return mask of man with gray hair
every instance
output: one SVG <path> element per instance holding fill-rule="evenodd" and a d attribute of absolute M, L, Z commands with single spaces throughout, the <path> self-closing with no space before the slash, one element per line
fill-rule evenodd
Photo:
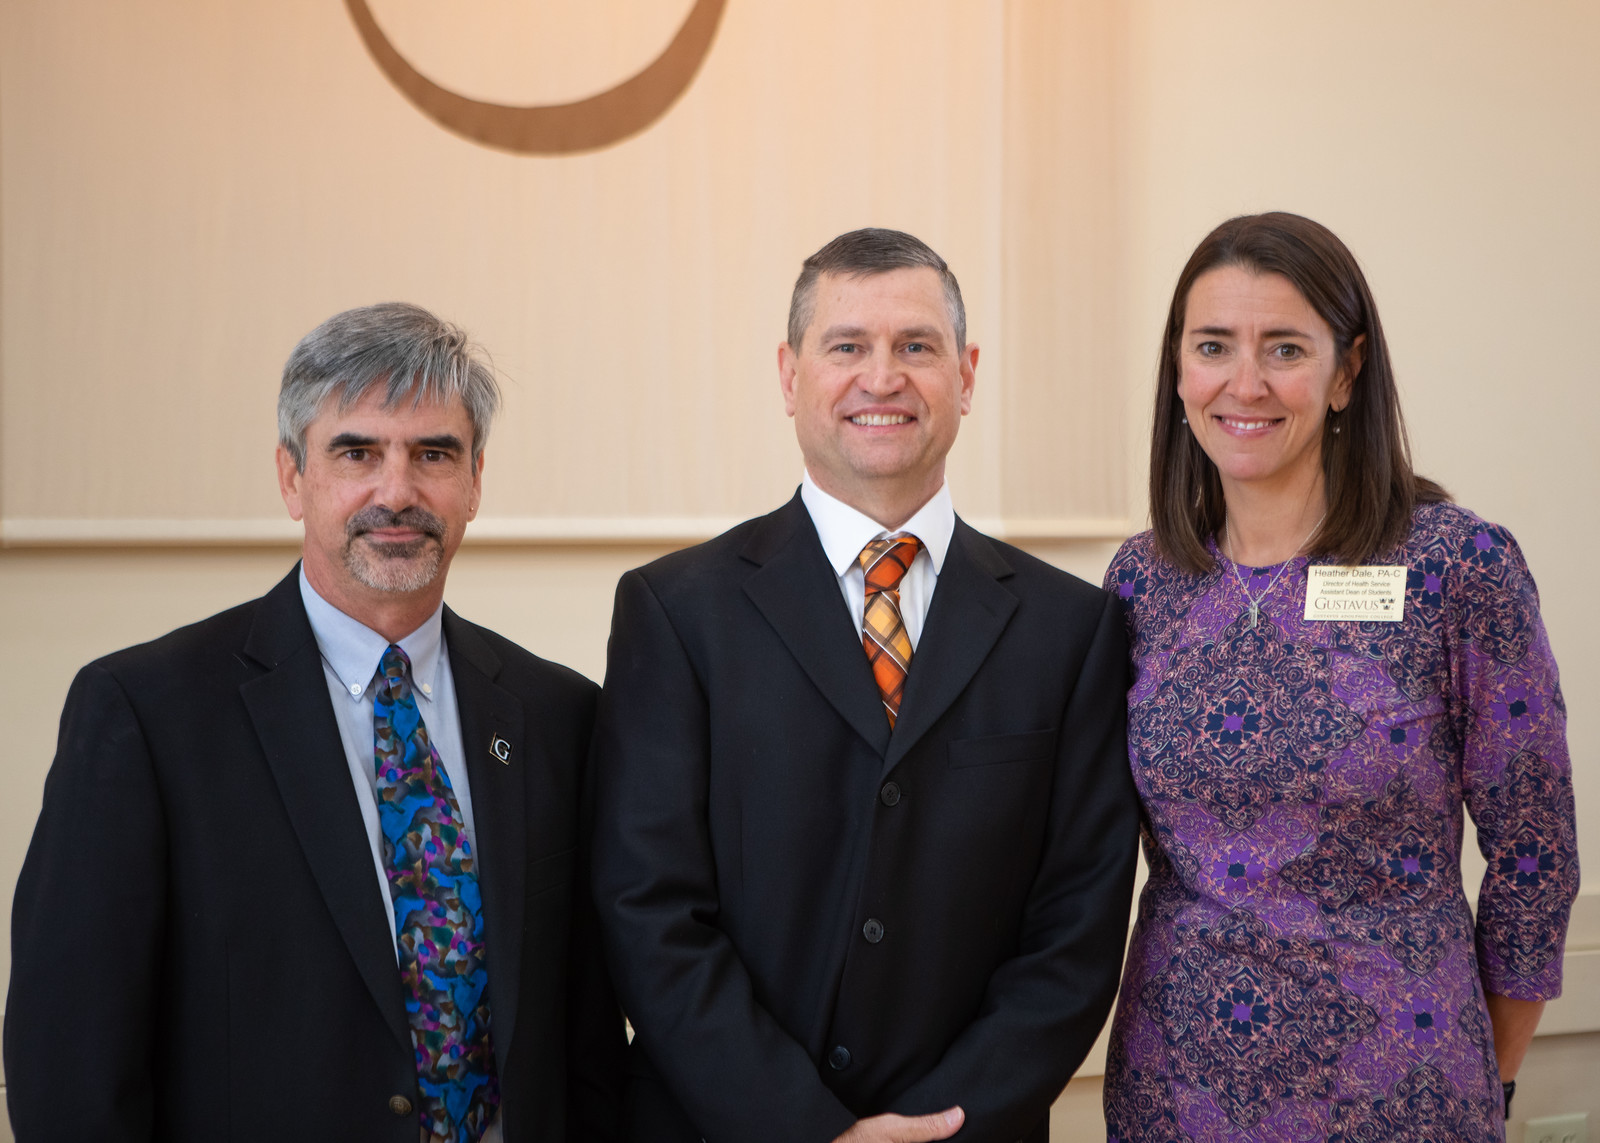
<path fill-rule="evenodd" d="M 388 1140 L 394 1143 L 550 1143 L 614 1138 L 624 1028 L 602 962 L 583 858 L 584 771 L 597 688 L 590 682 L 458 617 L 442 603 L 446 573 L 480 500 L 484 446 L 499 397 L 492 371 L 460 330 L 413 305 L 383 304 L 339 313 L 304 338 L 289 357 L 280 391 L 277 478 L 290 515 L 304 524 L 303 561 L 266 596 L 86 666 L 71 685 L 40 817 L 16 892 L 4 1050 L 10 1115 L 19 1141 Z"/>
<path fill-rule="evenodd" d="M 874 228 L 841 235 L 807 259 L 793 291 L 787 340 L 778 347 L 779 387 L 806 465 L 802 486 L 785 507 L 625 575 L 619 585 L 596 741 L 596 889 L 617 987 L 634 1027 L 624 1128 L 629 1143 L 912 1143 L 944 1139 L 1044 1143 L 1051 1104 L 1094 1042 L 1116 989 L 1135 861 L 1137 804 L 1124 746 L 1125 638 L 1117 601 L 1020 550 L 980 534 L 955 517 L 944 464 L 972 397 L 979 348 L 968 342 L 960 290 L 944 259 L 911 234 Z"/>

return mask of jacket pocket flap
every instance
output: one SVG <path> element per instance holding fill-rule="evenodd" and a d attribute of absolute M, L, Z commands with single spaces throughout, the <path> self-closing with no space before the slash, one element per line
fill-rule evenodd
<path fill-rule="evenodd" d="M 527 866 L 525 892 L 529 896 L 560 883 L 570 880 L 573 874 L 577 849 L 573 847 L 533 861 Z"/>
<path fill-rule="evenodd" d="M 1053 728 L 1045 730 L 951 741 L 949 745 L 950 765 L 951 769 L 1019 762 L 1047 760 L 1054 755 L 1057 731 Z"/>

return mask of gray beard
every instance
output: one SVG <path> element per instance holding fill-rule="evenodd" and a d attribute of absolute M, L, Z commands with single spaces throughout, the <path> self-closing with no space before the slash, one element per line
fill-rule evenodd
<path fill-rule="evenodd" d="M 357 581 L 374 590 L 395 593 L 407 593 L 417 591 L 431 584 L 439 574 L 443 555 L 442 545 L 430 536 L 411 541 L 386 544 L 360 543 L 358 539 L 349 540 L 343 549 L 345 567 Z"/>
<path fill-rule="evenodd" d="M 395 593 L 413 592 L 429 586 L 439 574 L 443 558 L 443 539 L 446 529 L 444 521 L 424 509 L 413 507 L 396 513 L 375 505 L 358 513 L 347 523 L 347 539 L 343 549 L 344 566 L 358 582 L 374 590 Z M 383 543 L 375 541 L 360 542 L 369 530 L 396 525 L 416 528 L 426 534 L 411 541 Z"/>

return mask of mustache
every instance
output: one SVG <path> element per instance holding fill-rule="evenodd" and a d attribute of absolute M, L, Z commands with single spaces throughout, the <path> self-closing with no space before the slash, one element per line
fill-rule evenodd
<path fill-rule="evenodd" d="M 359 512 L 347 522 L 347 540 L 352 540 L 361 535 L 375 530 L 395 527 L 416 530 L 435 540 L 442 540 L 446 530 L 445 523 L 441 518 L 415 505 L 396 512 L 380 506 L 371 506 Z"/>

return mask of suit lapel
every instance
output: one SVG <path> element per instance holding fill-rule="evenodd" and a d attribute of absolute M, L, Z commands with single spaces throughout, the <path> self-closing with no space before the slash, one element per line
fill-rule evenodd
<path fill-rule="evenodd" d="M 744 589 L 811 680 L 836 710 L 881 756 L 889 746 L 890 733 L 882 702 L 861 644 L 808 512 L 797 494 L 787 505 L 760 521 L 742 556 L 759 567 L 744 583 Z"/>
<path fill-rule="evenodd" d="M 500 668 L 500 659 L 472 625 L 460 619 L 447 607 L 443 615 L 445 639 L 453 677 L 472 799 L 478 875 L 483 902 L 495 1054 L 502 1075 L 514 1031 L 521 966 L 527 836 L 525 778 L 534 751 L 526 736 L 523 704 L 494 682 Z"/>
<path fill-rule="evenodd" d="M 1019 601 L 998 581 L 1012 572 L 990 541 L 957 518 L 956 528 L 907 677 L 900 714 L 887 751 L 885 772 L 894 767 L 960 696 L 998 640 Z"/>
<path fill-rule="evenodd" d="M 360 973 L 396 1039 L 409 1050 L 411 1045 L 390 922 L 383 909 L 372 855 L 331 704 L 319 652 L 299 594 L 298 567 L 262 600 L 243 652 L 268 669 L 239 688 L 290 819 L 320 891 Z"/>

